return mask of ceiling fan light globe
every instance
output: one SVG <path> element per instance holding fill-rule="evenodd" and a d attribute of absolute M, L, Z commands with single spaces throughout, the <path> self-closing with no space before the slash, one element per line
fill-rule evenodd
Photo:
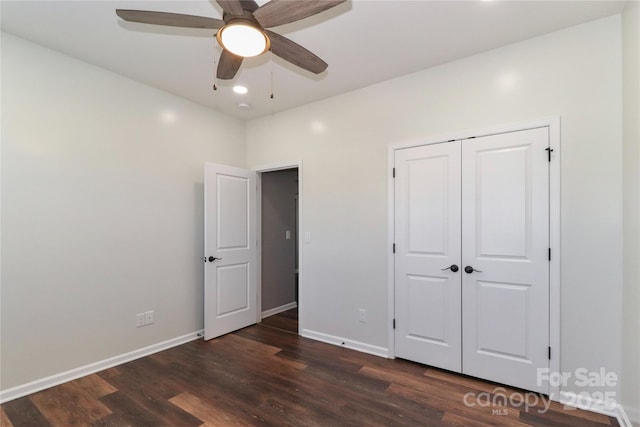
<path fill-rule="evenodd" d="M 225 49 L 236 55 L 243 57 L 252 57 L 257 56 L 267 51 L 270 43 L 268 37 L 259 29 L 254 26 L 242 23 L 240 24 L 233 24 L 227 25 L 218 31 L 216 37 L 221 46 Z"/>

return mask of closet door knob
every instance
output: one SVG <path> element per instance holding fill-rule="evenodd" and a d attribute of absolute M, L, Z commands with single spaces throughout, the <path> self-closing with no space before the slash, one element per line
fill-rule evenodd
<path fill-rule="evenodd" d="M 217 260 L 221 260 L 223 258 L 219 258 L 211 256 L 209 258 L 208 256 L 208 261 L 211 262 L 213 262 Z"/>
<path fill-rule="evenodd" d="M 441 271 L 444 271 L 449 269 L 453 272 L 455 273 L 455 272 L 459 271 L 459 267 L 457 265 L 453 264 L 451 266 L 441 269 Z"/>
<path fill-rule="evenodd" d="M 469 274 L 474 273 L 472 272 L 477 272 L 481 273 L 482 271 L 475 269 L 471 266 L 466 266 L 464 269 L 465 272 Z"/>

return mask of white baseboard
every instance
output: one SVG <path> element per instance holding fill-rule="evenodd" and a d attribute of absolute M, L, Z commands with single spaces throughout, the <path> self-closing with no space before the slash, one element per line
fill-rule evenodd
<path fill-rule="evenodd" d="M 622 405 L 615 401 L 605 401 L 593 398 L 585 394 L 579 395 L 573 392 L 560 392 L 560 397 L 559 402 L 565 405 L 602 414 L 616 418 L 621 427 L 633 427 L 633 426 Z"/>
<path fill-rule="evenodd" d="M 310 330 L 304 328 L 301 332 L 301 336 L 308 338 L 343 347 L 385 358 L 389 358 L 389 353 L 388 348 L 380 347 L 344 338 Z"/>
<path fill-rule="evenodd" d="M 297 301 L 296 303 L 295 301 L 290 303 L 264 311 L 262 312 L 261 317 L 263 319 L 280 313 L 294 308 L 297 308 Z"/>
<path fill-rule="evenodd" d="M 21 385 L 4 390 L 0 390 L 0 403 L 4 403 L 45 389 L 89 375 L 117 365 L 121 364 L 168 349 L 201 338 L 204 330 L 200 330 L 126 353 L 96 362 Z"/>

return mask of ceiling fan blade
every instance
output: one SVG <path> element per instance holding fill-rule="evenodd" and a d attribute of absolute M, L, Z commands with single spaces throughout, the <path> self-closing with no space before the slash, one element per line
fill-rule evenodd
<path fill-rule="evenodd" d="M 274 54 L 299 67 L 316 74 L 319 74 L 326 70 L 328 64 L 317 56 L 308 50 L 287 38 L 269 30 L 265 30 L 271 42 L 271 49 Z"/>
<path fill-rule="evenodd" d="M 247 10 L 251 12 L 254 12 L 260 6 L 253 0 L 239 0 L 241 3 L 244 10 Z"/>
<path fill-rule="evenodd" d="M 242 4 L 240 0 L 216 0 L 217 2 L 227 14 L 241 16 L 243 15 L 243 9 Z"/>
<path fill-rule="evenodd" d="M 253 14 L 256 20 L 265 28 L 277 26 L 297 21 L 310 16 L 320 13 L 346 1 L 347 0 L 272 0 L 257 9 Z"/>
<path fill-rule="evenodd" d="M 119 9 L 116 9 L 116 14 L 125 21 L 161 25 L 179 27 L 213 29 L 218 29 L 225 25 L 224 21 L 219 19 L 197 16 L 163 12 Z"/>
<path fill-rule="evenodd" d="M 234 78 L 241 65 L 243 61 L 243 57 L 234 54 L 226 50 L 223 50 L 219 60 L 217 71 L 217 78 L 225 80 L 229 80 Z"/>

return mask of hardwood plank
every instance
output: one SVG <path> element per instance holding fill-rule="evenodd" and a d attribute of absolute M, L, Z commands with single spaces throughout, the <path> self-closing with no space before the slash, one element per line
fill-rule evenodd
<path fill-rule="evenodd" d="M 128 421 L 118 414 L 112 414 L 100 419 L 91 424 L 92 427 L 137 427 Z"/>
<path fill-rule="evenodd" d="M 361 352 L 353 351 L 349 351 L 341 357 L 345 360 L 358 363 L 362 366 L 367 366 L 393 372 L 402 372 L 419 376 L 423 376 L 428 369 L 433 369 L 417 363 L 401 359 L 388 359 Z"/>
<path fill-rule="evenodd" d="M 309 375 L 309 369 L 299 375 L 305 381 L 296 381 L 291 379 L 296 377 L 282 373 L 277 374 L 272 370 L 265 370 L 260 368 L 255 371 L 252 369 L 261 365 L 250 360 L 251 358 L 243 353 L 242 359 L 247 357 L 250 362 L 247 366 L 239 368 L 243 370 L 251 370 L 250 374 L 253 388 L 260 387 L 271 396 L 275 395 L 280 396 L 285 394 L 287 398 L 282 401 L 272 398 L 258 405 L 258 409 L 269 412 L 287 413 L 287 418 L 279 421 L 287 423 L 287 419 L 295 425 L 313 422 L 313 418 L 307 414 L 305 421 L 295 413 L 310 409 L 324 413 L 323 418 L 326 422 L 327 414 L 337 417 L 335 423 L 341 424 L 343 422 L 339 417 L 334 408 L 344 405 L 345 399 L 333 399 L 337 395 L 344 394 L 344 389 L 339 386 L 332 393 L 327 393 L 328 384 L 324 381 Z M 234 373 L 235 366 L 228 366 L 229 372 Z M 295 402 L 296 407 L 288 407 L 289 402 Z M 318 394 L 317 390 L 324 390 L 325 391 Z M 285 412 L 282 408 L 288 408 Z"/>
<path fill-rule="evenodd" d="M 271 327 L 295 334 L 298 334 L 298 312 L 297 308 L 296 308 L 262 319 L 262 325 Z"/>
<path fill-rule="evenodd" d="M 250 418 L 254 420 L 254 425 L 261 424 L 278 424 L 278 419 L 273 417 L 273 414 L 266 413 L 261 409 L 270 394 L 274 393 L 273 389 L 275 385 L 274 377 L 269 375 L 269 370 L 264 374 L 269 380 L 260 380 L 260 371 L 254 371 L 251 363 L 245 363 L 243 368 L 243 357 L 236 354 L 231 359 L 207 358 L 202 362 L 202 353 L 190 359 L 183 359 L 169 367 L 169 373 L 173 378 L 183 383 L 190 394 L 196 395 L 203 400 L 212 401 L 235 413 L 242 418 Z M 189 364 L 182 364 L 182 360 L 188 360 Z M 223 356 L 217 352 L 216 356 Z"/>
<path fill-rule="evenodd" d="M 9 419 L 5 412 L 3 407 L 0 407 L 0 426 L 5 427 L 14 427 L 14 426 Z"/>
<path fill-rule="evenodd" d="M 29 398 L 29 395 L 3 404 L 2 406 L 6 415 L 14 426 L 18 427 L 21 426 L 31 426 L 46 427 L 51 425 Z"/>
<path fill-rule="evenodd" d="M 553 402 L 550 409 L 557 412 L 570 413 L 572 417 L 576 417 L 587 420 L 597 423 L 605 425 L 609 425 L 618 426 L 617 420 L 613 420 L 606 415 L 584 410 L 580 409 L 570 409 L 559 403 Z"/>
<path fill-rule="evenodd" d="M 490 398 L 503 392 L 511 397 L 525 395 L 523 391 L 493 383 L 456 374 L 404 360 L 390 360 L 307 339 L 272 325 L 260 324 L 208 341 L 195 341 L 88 376 L 0 406 L 0 423 L 12 427 L 90 425 L 96 427 L 181 426 L 296 426 L 487 426 L 569 426 L 600 427 L 617 424 L 616 419 L 584 411 L 568 410 L 553 401 L 546 412 L 542 403 L 528 409 L 516 399 L 506 403 L 498 400 L 490 405 L 466 405 L 464 397 L 470 392 L 472 397 L 484 392 Z M 274 325 L 293 324 L 294 313 L 282 313 Z"/>
<path fill-rule="evenodd" d="M 104 379 L 108 380 L 108 379 L 121 374 L 121 370 L 119 366 L 114 366 L 116 367 L 109 368 L 100 372 L 95 375 L 97 375 Z"/>
<path fill-rule="evenodd" d="M 469 407 L 464 404 L 463 396 L 456 397 L 452 396 L 447 396 L 446 393 L 434 394 L 431 390 L 426 393 L 417 392 L 413 389 L 404 385 L 398 384 L 394 384 L 390 387 L 390 391 L 414 400 L 419 403 L 433 405 L 444 410 L 445 414 L 443 420 L 450 420 L 449 414 L 455 414 L 459 417 L 461 417 L 488 425 L 499 426 L 519 426 L 524 424 L 519 421 L 519 411 L 513 408 L 501 406 L 481 407 L 479 406 Z M 496 415 L 492 410 L 502 410 L 504 415 Z"/>
<path fill-rule="evenodd" d="M 226 339 L 224 343 L 218 345 L 222 348 L 216 350 L 222 352 L 247 352 L 246 356 L 251 358 L 256 363 L 260 365 L 264 365 L 265 369 L 274 369 L 274 364 L 297 369 L 306 369 L 308 365 L 299 361 L 275 356 L 279 355 L 282 351 L 280 348 L 263 344 L 261 343 L 256 349 L 256 342 L 252 340 L 239 336 L 233 335 L 229 335 Z"/>
<path fill-rule="evenodd" d="M 258 411 L 256 401 L 252 399 L 250 404 L 247 400 L 238 397 L 235 389 L 226 389 L 225 385 L 215 384 L 211 384 L 206 378 L 201 381 L 190 383 L 186 389 L 190 390 L 184 393 L 196 396 L 200 401 L 208 403 L 207 411 L 203 408 L 199 408 L 197 412 L 191 414 L 207 423 L 208 422 L 217 423 L 220 418 L 227 416 L 239 423 L 245 422 L 251 425 L 269 425 L 262 413 Z M 191 412 L 184 407 L 184 398 L 183 393 L 171 399 L 172 404 L 181 403 L 176 405 L 187 412 Z M 203 413 L 206 413 L 209 409 L 221 412 L 219 415 L 215 415 L 211 418 L 204 419 L 200 417 Z M 177 399 L 175 403 L 173 399 Z"/>
<path fill-rule="evenodd" d="M 577 417 L 570 413 L 571 411 L 564 412 L 548 411 L 548 412 L 541 414 L 533 412 L 522 412 L 520 415 L 520 420 L 531 426 L 539 426 L 560 425 L 570 427 L 600 427 L 604 424 L 597 422 L 588 420 L 584 418 Z M 606 425 L 610 425 L 608 421 Z"/>
<path fill-rule="evenodd" d="M 482 392 L 493 392 L 496 388 L 500 387 L 510 392 L 522 392 L 521 390 L 509 387 L 504 385 L 482 380 L 464 375 L 454 373 L 444 370 L 431 367 L 425 370 L 424 376 L 430 378 L 447 383 L 453 382 L 459 385 L 466 387 L 471 390 Z"/>
<path fill-rule="evenodd" d="M 164 367 L 152 358 L 142 358 L 121 366 L 122 375 L 112 377 L 109 381 L 115 388 L 127 393 L 140 393 L 144 394 L 146 389 L 152 397 L 164 400 L 174 396 L 182 391 L 182 386 L 172 382 L 170 377 L 158 374 L 164 370 Z"/>
<path fill-rule="evenodd" d="M 523 423 L 516 421 L 512 419 L 508 420 L 500 420 L 503 422 L 493 422 L 489 424 L 485 419 L 481 419 L 469 417 L 462 414 L 447 412 L 445 415 L 443 420 L 449 425 L 452 425 L 468 427 L 481 427 L 489 425 L 493 426 L 497 426 L 502 425 L 513 427 L 525 427 L 528 425 Z M 501 416 L 496 415 L 497 418 Z"/>
<path fill-rule="evenodd" d="M 464 396 L 468 393 L 476 393 L 476 390 L 467 388 L 461 385 L 454 383 L 450 383 L 439 380 L 413 376 L 409 374 L 388 372 L 372 367 L 362 367 L 363 374 L 388 381 L 392 384 L 390 391 L 395 392 L 395 385 L 401 385 L 403 389 L 410 390 L 417 396 L 429 396 L 439 401 L 439 405 L 464 405 Z"/>
<path fill-rule="evenodd" d="M 84 393 L 96 399 L 103 396 L 110 394 L 118 390 L 99 376 L 95 374 L 75 380 L 67 384 L 73 385 L 80 393 Z"/>
<path fill-rule="evenodd" d="M 97 420 L 112 413 L 109 409 L 96 398 L 102 393 L 100 384 L 93 392 L 87 393 L 86 388 L 83 387 L 97 382 L 88 377 L 81 380 L 72 381 L 61 385 L 57 387 L 33 394 L 30 399 L 37 408 L 52 425 L 88 425 Z"/>
<path fill-rule="evenodd" d="M 236 427 L 243 427 L 252 426 L 253 419 L 245 420 L 239 417 L 237 412 L 232 412 L 227 410 L 224 405 L 219 405 L 216 400 L 203 400 L 186 392 L 184 392 L 170 399 L 170 402 L 187 412 L 202 420 L 207 420 L 202 426 L 211 427 L 223 427 L 227 426 Z"/>
<path fill-rule="evenodd" d="M 324 402 L 330 401 L 333 406 L 342 404 L 343 401 L 323 398 L 326 393 L 327 383 L 308 375 L 308 369 L 303 372 L 291 367 L 289 361 L 281 361 L 285 363 L 283 369 L 279 369 L 275 366 L 256 361 L 250 353 L 246 353 L 243 358 L 236 360 L 237 364 L 231 364 L 227 366 L 228 372 L 239 375 L 244 374 L 250 378 L 246 385 L 254 394 L 256 389 L 263 392 L 255 409 L 266 419 L 275 415 L 277 423 L 285 423 L 285 425 L 313 425 L 313 417 L 310 416 L 309 411 L 318 411 L 326 415 L 335 415 Z M 315 391 L 324 389 L 325 393 L 319 393 Z M 309 387 L 312 383 L 317 387 Z"/>
<path fill-rule="evenodd" d="M 168 399 L 176 394 L 177 387 L 168 376 L 163 375 L 159 376 L 157 371 L 150 377 L 150 370 L 143 369 L 146 362 L 152 363 L 152 359 L 144 359 L 133 365 L 127 367 L 126 374 L 112 378 L 112 382 L 118 389 L 117 393 L 121 398 L 125 397 L 147 411 L 170 425 L 181 426 L 199 426 L 202 421 L 170 403 Z M 149 382 L 148 378 L 154 378 Z"/>
<path fill-rule="evenodd" d="M 153 426 L 168 425 L 159 417 L 158 417 L 128 396 L 120 392 L 116 392 L 103 397 L 100 400 L 117 416 L 112 419 L 118 420 L 118 425 L 125 424 L 135 426 Z"/>

